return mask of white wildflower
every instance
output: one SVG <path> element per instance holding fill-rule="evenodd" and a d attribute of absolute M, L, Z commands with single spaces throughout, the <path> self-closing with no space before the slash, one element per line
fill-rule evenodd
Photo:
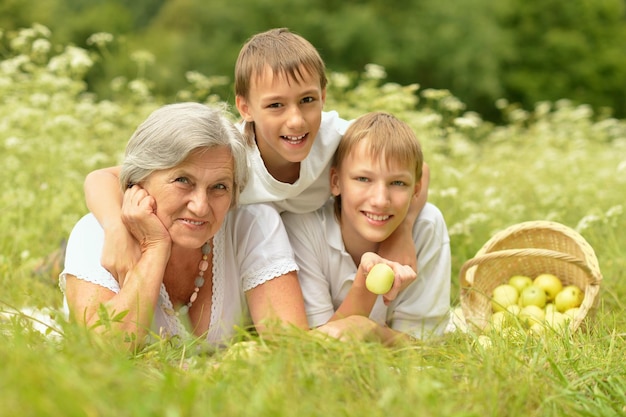
<path fill-rule="evenodd" d="M 622 215 L 623 213 L 623 206 L 621 205 L 617 205 L 610 208 L 609 209 L 605 214 L 607 218 L 618 217 Z"/>
<path fill-rule="evenodd" d="M 128 85 L 129 88 L 132 92 L 140 97 L 147 97 L 150 95 L 150 91 L 148 86 L 147 83 L 141 80 L 132 80 Z"/>
<path fill-rule="evenodd" d="M 587 215 L 582 218 L 577 225 L 575 229 L 576 231 L 580 233 L 589 228 L 595 223 L 601 221 L 600 217 L 596 215 Z"/>
<path fill-rule="evenodd" d="M 92 34 L 87 40 L 86 43 L 89 45 L 95 45 L 99 47 L 103 47 L 107 44 L 112 42 L 114 38 L 112 34 L 105 32 L 100 32 Z"/>
<path fill-rule="evenodd" d="M 442 197 L 456 197 L 458 194 L 459 189 L 456 187 L 448 187 L 450 188 L 446 188 L 439 191 L 439 195 Z"/>
<path fill-rule="evenodd" d="M 375 64 L 370 63 L 370 64 L 365 65 L 365 75 L 364 73 L 365 78 L 369 79 L 373 79 L 380 80 L 385 79 L 387 76 L 385 69 L 382 66 Z"/>
<path fill-rule="evenodd" d="M 51 46 L 50 42 L 46 39 L 38 39 L 33 42 L 32 47 L 32 52 L 37 55 L 43 55 L 47 54 L 50 50 Z"/>
<path fill-rule="evenodd" d="M 19 138 L 14 136 L 11 136 L 6 139 L 5 140 L 5 147 L 9 149 L 18 147 L 22 142 L 22 139 Z"/>
<path fill-rule="evenodd" d="M 329 77 L 331 84 L 339 88 L 346 88 L 350 86 L 350 77 L 343 73 L 332 72 Z"/>
<path fill-rule="evenodd" d="M 137 50 L 139 51 L 134 51 L 130 56 L 131 60 L 138 64 L 138 65 L 142 65 L 151 64 L 155 62 L 155 55 L 150 52 L 146 50 Z"/>
<path fill-rule="evenodd" d="M 496 100 L 495 104 L 496 108 L 497 108 L 501 110 L 505 109 L 509 106 L 509 102 L 508 100 L 504 98 L 499 98 L 501 99 Z"/>
<path fill-rule="evenodd" d="M 450 95 L 450 96 L 443 98 L 441 101 L 443 108 L 451 112 L 457 112 L 461 111 L 465 109 L 465 104 L 461 102 L 458 98 L 455 97 Z"/>
<path fill-rule="evenodd" d="M 470 129 L 478 127 L 478 126 L 475 120 L 470 118 L 464 117 L 456 117 L 453 121 L 456 126 L 460 128 L 466 128 Z"/>
<path fill-rule="evenodd" d="M 32 26 L 33 31 L 36 35 L 41 36 L 45 38 L 49 38 L 51 36 L 51 32 L 49 28 L 44 25 L 38 23 L 34 23 Z"/>
<path fill-rule="evenodd" d="M 435 89 L 429 88 L 424 90 L 423 90 L 421 94 L 424 98 L 437 101 L 445 98 L 450 96 L 451 95 L 449 90 L 445 89 Z"/>

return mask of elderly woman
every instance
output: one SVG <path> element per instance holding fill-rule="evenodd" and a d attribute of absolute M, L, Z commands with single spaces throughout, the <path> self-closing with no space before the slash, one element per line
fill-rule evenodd
<path fill-rule="evenodd" d="M 59 278 L 67 312 L 77 321 L 90 327 L 106 317 L 116 317 L 109 325 L 141 343 L 151 330 L 160 336 L 181 335 L 189 331 L 196 335 L 205 335 L 209 342 L 219 344 L 233 335 L 235 326 L 254 325 L 261 334 L 268 330 L 270 322 L 292 324 L 304 329 L 308 328 L 292 250 L 278 213 L 266 205 L 252 205 L 236 208 L 239 193 L 246 183 L 248 168 L 243 137 L 220 111 L 197 103 L 182 103 L 165 106 L 155 111 L 142 123 L 129 140 L 120 177 L 121 186 L 125 191 L 122 212 L 123 221 L 140 244 L 140 259 L 124 277 L 114 277 L 100 263 L 104 237 L 103 230 L 92 214 L 87 214 L 76 224 L 69 238 L 64 269 Z"/>

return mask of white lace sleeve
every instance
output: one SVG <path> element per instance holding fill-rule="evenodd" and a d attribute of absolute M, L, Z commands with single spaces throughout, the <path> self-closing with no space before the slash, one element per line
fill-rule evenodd
<path fill-rule="evenodd" d="M 103 245 L 104 233 L 102 228 L 92 214 L 88 214 L 79 220 L 72 231 L 69 238 L 66 253 L 64 269 L 59 277 L 59 285 L 64 294 L 65 292 L 65 282 L 67 274 L 73 275 L 79 279 L 87 281 L 104 287 L 118 294 L 120 289 L 119 285 L 115 278 L 101 265 L 100 260 Z"/>
<path fill-rule="evenodd" d="M 298 270 L 290 244 L 280 216 L 274 208 L 264 204 L 253 204 L 239 207 L 234 231 L 237 244 L 236 253 L 239 261 L 243 290 L 247 291 L 267 281 L 285 274 L 289 272 Z"/>

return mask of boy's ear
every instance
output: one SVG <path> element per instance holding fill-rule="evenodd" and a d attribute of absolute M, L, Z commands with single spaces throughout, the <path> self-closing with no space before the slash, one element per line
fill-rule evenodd
<path fill-rule="evenodd" d="M 237 94 L 235 103 L 240 115 L 244 121 L 248 122 L 252 122 L 254 120 L 253 119 L 249 111 L 249 106 L 247 100 L 242 96 Z"/>
<path fill-rule="evenodd" d="M 418 196 L 421 191 L 422 186 L 421 181 L 416 183 L 414 187 L 414 196 Z"/>
<path fill-rule="evenodd" d="M 340 195 L 339 180 L 339 173 L 336 167 L 331 167 L 330 170 L 330 183 L 331 193 L 334 197 Z"/>

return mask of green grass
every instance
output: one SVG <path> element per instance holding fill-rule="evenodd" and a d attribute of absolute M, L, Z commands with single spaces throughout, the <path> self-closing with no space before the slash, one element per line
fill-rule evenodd
<path fill-rule="evenodd" d="M 61 339 L 34 331 L 23 316 L 9 314 L 0 321 L 0 415 L 59 416 L 326 416 L 617 416 L 626 414 L 626 371 L 624 367 L 626 327 L 626 219 L 623 190 L 626 186 L 626 122 L 599 118 L 582 106 L 576 107 L 565 101 L 541 104 L 527 112 L 503 103 L 509 122 L 497 128 L 464 111 L 462 104 L 446 91 L 419 91 L 418 87 L 391 85 L 367 71 L 345 84 L 332 83 L 327 106 L 348 118 L 375 108 L 391 111 L 409 122 L 417 130 L 432 172 L 429 199 L 443 211 L 450 231 L 453 256 L 453 304 L 458 304 L 458 269 L 497 231 L 518 222 L 541 219 L 555 220 L 579 231 L 596 251 L 604 277 L 598 310 L 586 330 L 563 336 L 547 333 L 543 338 L 491 335 L 491 347 L 480 345 L 477 334 L 458 332 L 396 350 L 369 343 L 352 344 L 318 339 L 296 330 L 264 342 L 243 332 L 240 339 L 257 341 L 261 348 L 247 354 L 245 349 L 210 349 L 200 341 L 161 341 L 135 353 L 121 352 L 107 341 L 71 324 L 60 322 Z M 59 50 L 43 55 L 30 48 L 35 39 L 47 39 L 44 32 L 33 29 L 15 35 L 26 43 L 10 42 L 14 34 L 6 33 L 0 39 L 0 178 L 3 184 L 0 196 L 0 310 L 7 313 L 26 306 L 59 309 L 62 297 L 55 282 L 59 269 L 49 258 L 86 210 L 81 187 L 86 174 L 95 168 L 117 163 L 129 135 L 160 100 L 120 80 L 117 99 L 102 102 L 85 91 L 81 61 L 63 60 L 73 52 Z M 194 83 L 179 96 L 218 100 Z M 57 71 L 45 66 L 50 62 L 68 62 Z M 142 86 L 147 80 L 132 80 Z"/>

